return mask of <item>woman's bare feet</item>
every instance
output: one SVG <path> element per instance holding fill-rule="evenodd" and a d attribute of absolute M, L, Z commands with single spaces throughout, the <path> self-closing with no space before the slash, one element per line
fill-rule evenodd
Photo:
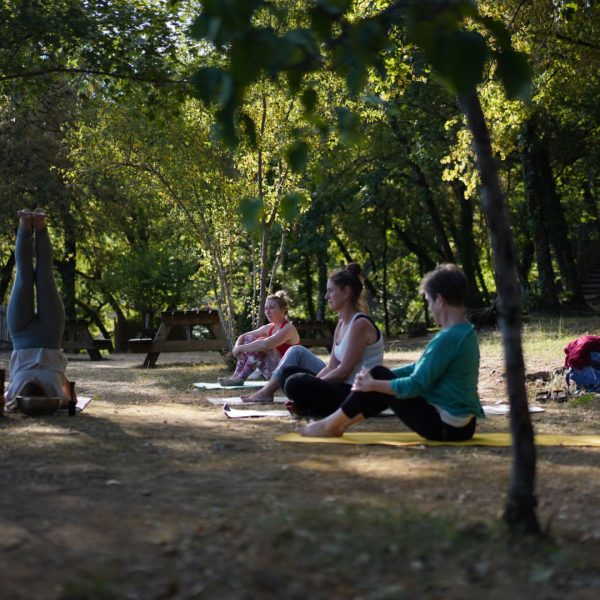
<path fill-rule="evenodd" d="M 36 208 L 35 210 L 30 212 L 32 220 L 33 226 L 36 230 L 43 230 L 46 226 L 46 212 L 40 208 Z"/>
<path fill-rule="evenodd" d="M 292 416 L 296 417 L 301 416 L 297 409 L 296 405 L 294 401 L 287 399 L 284 404 L 285 408 L 289 411 Z"/>
<path fill-rule="evenodd" d="M 221 386 L 226 387 L 236 387 L 243 386 L 245 380 L 242 378 L 233 376 L 231 377 L 219 377 L 218 382 Z"/>
<path fill-rule="evenodd" d="M 333 427 L 331 423 L 327 423 L 328 419 L 323 419 L 302 426 L 297 429 L 297 431 L 300 435 L 308 437 L 341 437 L 345 430 L 335 427 Z"/>
<path fill-rule="evenodd" d="M 31 212 L 29 209 L 23 209 L 18 211 L 19 225 L 20 228 L 25 231 L 30 231 L 32 227 L 32 223 Z"/>
<path fill-rule="evenodd" d="M 340 408 L 327 417 L 321 420 L 313 422 L 301 427 L 297 430 L 300 435 L 311 437 L 341 437 L 349 427 L 364 420 L 364 416 L 360 414 L 353 418 L 349 418 Z"/>
<path fill-rule="evenodd" d="M 249 395 L 242 395 L 240 396 L 243 402 L 253 402 L 270 403 L 274 401 L 274 395 L 269 393 L 265 393 L 263 389 L 259 389 L 259 390 Z"/>
<path fill-rule="evenodd" d="M 268 403 L 274 401 L 274 394 L 280 387 L 279 380 L 272 378 L 265 385 L 252 394 L 240 396 L 244 402 L 255 402 Z"/>

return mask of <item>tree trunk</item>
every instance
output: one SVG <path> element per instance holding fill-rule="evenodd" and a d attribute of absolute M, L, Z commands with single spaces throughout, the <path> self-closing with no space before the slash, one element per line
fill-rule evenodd
<path fill-rule="evenodd" d="M 537 158 L 537 142 L 531 124 L 527 123 L 524 129 L 522 155 L 523 176 L 528 213 L 529 230 L 533 236 L 538 273 L 539 294 L 542 307 L 552 310 L 558 310 L 560 306 L 559 300 L 554 280 L 554 271 L 552 265 L 549 236 L 546 227 L 542 194 L 543 193 L 538 169 L 536 168 Z"/>
<path fill-rule="evenodd" d="M 1 268 L 0 287 L 0 304 L 4 304 L 7 296 L 8 290 L 10 283 L 15 264 L 15 254 L 12 250 L 5 265 Z"/>
<path fill-rule="evenodd" d="M 521 256 L 521 260 L 517 263 L 518 274 L 523 296 L 527 300 L 531 293 L 529 282 L 529 273 L 531 269 L 535 252 L 534 245 L 530 237 L 528 236 L 523 245 Z"/>
<path fill-rule="evenodd" d="M 397 238 L 403 243 L 405 247 L 417 257 L 425 272 L 431 271 L 435 268 L 436 262 L 423 247 L 419 246 L 410 236 L 410 235 L 403 230 L 395 223 L 393 226 L 393 231 Z"/>
<path fill-rule="evenodd" d="M 521 336 L 521 302 L 519 285 L 516 270 L 516 261 L 514 243 L 505 208 L 496 165 L 492 153 L 491 143 L 485 119 L 476 89 L 459 96 L 459 104 L 466 117 L 471 131 L 481 182 L 483 208 L 490 230 L 494 259 L 496 284 L 498 295 L 498 311 L 503 342 L 511 416 L 512 449 L 513 457 L 508 497 L 503 516 L 510 528 L 532 533 L 540 533 L 540 528 L 536 512 L 536 499 L 534 493 L 536 466 L 536 457 L 532 424 L 528 410 Z"/>
<path fill-rule="evenodd" d="M 309 320 L 315 320 L 316 317 L 315 312 L 315 306 L 313 298 L 313 283 L 310 257 L 307 253 L 304 257 L 304 278 L 305 300 L 305 307 Z"/>
<path fill-rule="evenodd" d="M 333 238 L 348 264 L 354 262 L 355 262 L 353 258 L 348 249 L 340 238 L 337 234 L 333 233 Z M 363 272 L 364 281 L 364 285 L 367 291 L 371 294 L 372 298 L 376 299 L 378 295 L 377 291 L 370 279 L 366 277 Z"/>
<path fill-rule="evenodd" d="M 76 241 L 77 241 L 75 220 L 69 212 L 65 212 L 63 217 L 65 246 L 64 253 L 64 260 L 58 263 L 61 277 L 63 284 L 63 302 L 67 319 L 72 320 L 76 319 L 76 291 L 75 287 L 76 283 Z"/>
<path fill-rule="evenodd" d="M 474 209 L 472 200 L 465 195 L 466 187 L 461 181 L 455 180 L 451 185 L 453 191 L 460 206 L 460 226 L 459 233 L 457 237 L 457 245 L 461 264 L 467 278 L 468 283 L 467 304 L 473 307 L 479 307 L 483 306 L 483 300 L 477 285 L 477 272 L 478 254 L 473 235 L 473 231 Z"/>
<path fill-rule="evenodd" d="M 547 150 L 539 136 L 539 131 L 534 117 L 526 125 L 526 133 L 533 155 L 533 166 L 536 172 L 540 190 L 540 195 L 544 209 L 542 215 L 546 223 L 550 243 L 554 251 L 559 267 L 564 289 L 570 293 L 573 302 L 581 304 L 583 300 L 576 264 L 568 233 L 568 227 L 561 201 L 557 191 Z"/>
<path fill-rule="evenodd" d="M 583 201 L 585 209 L 592 218 L 590 222 L 585 226 L 586 235 L 582 236 L 584 240 L 579 240 L 580 244 L 580 248 L 586 246 L 593 240 L 600 238 L 600 217 L 594 194 L 594 190 L 593 186 L 594 182 L 594 173 L 591 167 L 588 167 L 585 179 L 583 185 Z"/>
<path fill-rule="evenodd" d="M 318 286 L 317 314 L 316 315 L 317 320 L 325 320 L 325 310 L 326 302 L 325 298 L 328 274 L 327 273 L 326 255 L 320 252 L 317 255 Z"/>
<path fill-rule="evenodd" d="M 382 267 L 383 271 L 382 292 L 382 300 L 384 315 L 384 329 L 386 338 L 390 336 L 390 319 L 388 305 L 388 250 L 389 246 L 387 233 L 389 228 L 389 223 L 390 211 L 388 207 L 385 207 L 384 212 L 383 229 L 382 233 L 383 237 Z"/>
<path fill-rule="evenodd" d="M 446 231 L 439 212 L 435 203 L 433 193 L 428 183 L 424 173 L 417 163 L 409 161 L 417 176 L 417 180 L 418 184 L 423 191 L 425 201 L 434 229 L 436 238 L 441 252 L 444 258 L 444 261 L 454 263 L 456 262 L 454 255 L 447 236 Z"/>
<path fill-rule="evenodd" d="M 82 309 L 89 319 L 96 324 L 104 338 L 109 339 L 111 338 L 110 334 L 106 328 L 98 312 L 86 304 L 79 300 L 77 300 L 77 305 Z"/>

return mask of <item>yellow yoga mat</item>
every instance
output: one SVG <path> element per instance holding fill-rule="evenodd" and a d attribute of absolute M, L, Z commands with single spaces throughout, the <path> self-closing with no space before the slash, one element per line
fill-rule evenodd
<path fill-rule="evenodd" d="M 460 442 L 444 442 L 427 440 L 412 432 L 352 432 L 336 438 L 318 437 L 306 437 L 294 432 L 275 437 L 277 441 L 286 442 L 315 443 L 349 444 L 360 445 L 380 445 L 403 446 L 419 445 L 438 446 L 444 445 L 457 446 L 478 446 L 509 447 L 511 443 L 511 434 L 507 432 L 499 433 L 484 433 L 476 434 L 471 440 Z M 600 435 L 572 435 L 550 434 L 540 434 L 535 436 L 535 445 L 540 446 L 577 446 L 600 447 Z"/>

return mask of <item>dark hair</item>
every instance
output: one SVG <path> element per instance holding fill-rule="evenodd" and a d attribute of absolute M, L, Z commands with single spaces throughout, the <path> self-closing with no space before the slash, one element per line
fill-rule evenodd
<path fill-rule="evenodd" d="M 422 293 L 426 293 L 433 301 L 439 293 L 444 299 L 448 305 L 457 307 L 463 305 L 465 300 L 467 289 L 467 281 L 465 275 L 455 264 L 449 263 L 444 263 L 439 265 L 433 270 L 425 274 L 420 283 L 419 290 Z"/>
<path fill-rule="evenodd" d="M 281 310 L 287 315 L 289 303 L 289 299 L 285 291 L 281 290 L 267 296 L 265 303 L 266 305 L 266 301 L 271 300 L 275 301 Z"/>
<path fill-rule="evenodd" d="M 340 288 L 350 288 L 352 293 L 351 297 L 351 301 L 354 307 L 362 311 L 366 310 L 366 307 L 362 297 L 363 288 L 364 288 L 361 275 L 361 268 L 359 264 L 354 262 L 348 264 L 346 268 L 332 273 L 329 277 L 333 284 Z"/>
<path fill-rule="evenodd" d="M 44 397 L 49 395 L 45 388 L 39 383 L 34 380 L 28 380 L 22 387 L 19 392 L 19 395 L 26 396 L 35 396 Z"/>

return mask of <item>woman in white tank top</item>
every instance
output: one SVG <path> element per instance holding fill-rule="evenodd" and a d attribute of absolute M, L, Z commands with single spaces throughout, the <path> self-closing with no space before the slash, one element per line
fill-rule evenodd
<path fill-rule="evenodd" d="M 361 269 L 357 263 L 350 263 L 347 268 L 332 274 L 328 280 L 326 298 L 331 309 L 338 314 L 339 318 L 334 335 L 334 344 L 328 364 L 314 375 L 301 368 L 291 366 L 282 376 L 284 383 L 282 387 L 288 399 L 286 405 L 290 411 L 296 414 L 308 416 L 326 416 L 338 409 L 348 393 L 358 371 L 363 367 L 370 368 L 381 363 L 383 359 L 383 339 L 381 333 L 370 317 L 361 310 L 363 286 L 360 275 Z"/>

